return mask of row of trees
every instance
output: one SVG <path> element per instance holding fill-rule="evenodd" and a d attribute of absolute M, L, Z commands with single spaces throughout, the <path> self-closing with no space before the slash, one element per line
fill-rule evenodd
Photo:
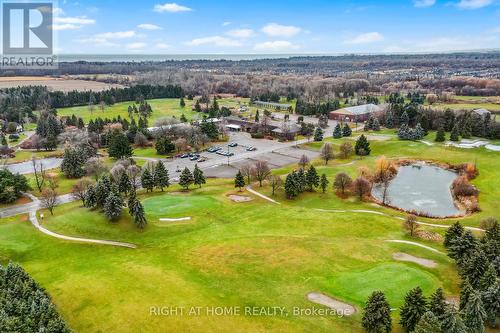
<path fill-rule="evenodd" d="M 20 266 L 16 264 L 10 263 L 5 266 L 0 265 L 0 330 L 3 332 L 37 332 L 68 333 L 72 331 L 69 328 L 58 312 L 50 297 L 42 287 Z"/>

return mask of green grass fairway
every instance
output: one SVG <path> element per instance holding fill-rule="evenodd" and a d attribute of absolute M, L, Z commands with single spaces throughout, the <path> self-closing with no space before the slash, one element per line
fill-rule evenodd
<path fill-rule="evenodd" d="M 170 217 L 185 214 L 192 214 L 195 210 L 211 208 L 218 206 L 218 202 L 211 197 L 197 195 L 199 196 L 192 196 L 180 194 L 168 196 L 156 196 L 145 199 L 143 203 L 145 209 L 150 216 L 160 217 Z"/>
<path fill-rule="evenodd" d="M 132 105 L 136 102 L 124 102 L 120 103 L 117 103 L 111 106 L 106 106 L 103 112 L 96 107 L 92 113 L 87 106 L 83 106 L 58 109 L 58 116 L 70 116 L 74 114 L 77 116 L 82 118 L 86 123 L 92 119 L 95 119 L 99 117 L 111 119 L 119 115 L 123 118 L 128 118 L 128 106 Z M 179 119 L 183 113 L 188 119 L 199 117 L 199 114 L 191 110 L 192 101 L 186 100 L 186 106 L 182 109 L 179 104 L 179 99 L 156 99 L 147 101 L 151 106 L 153 111 L 149 125 L 152 126 L 154 121 L 159 118 L 168 116 L 169 117 L 175 117 Z"/>
<path fill-rule="evenodd" d="M 276 205 L 244 191 L 236 191 L 232 180 L 209 179 L 204 187 L 181 193 L 178 184 L 163 192 L 140 194 L 149 222 L 145 230 L 137 230 L 124 208 L 123 218 L 114 223 L 109 223 L 101 212 L 84 209 L 78 201 L 57 207 L 53 217 L 46 211 L 43 225 L 50 230 L 67 235 L 128 242 L 138 245 L 137 250 L 89 244 L 70 243 L 39 233 L 22 215 L 0 221 L 0 260 L 4 263 L 10 260 L 20 263 L 50 294 L 59 310 L 74 332 L 361 332 L 361 311 L 351 317 L 294 315 L 293 309 L 322 308 L 306 299 L 308 292 L 321 292 L 351 304 L 361 310 L 368 295 L 374 290 L 384 290 L 392 308 L 399 308 L 408 289 L 420 286 L 428 296 L 435 288 L 442 287 L 447 296 L 457 296 L 459 279 L 454 263 L 446 255 L 411 245 L 385 242 L 392 239 L 411 240 L 444 252 L 442 243 L 411 238 L 402 230 L 401 220 L 375 214 L 322 212 L 315 209 L 345 209 L 374 210 L 400 216 L 404 214 L 352 198 L 341 199 L 329 188 L 327 193 L 304 193 L 295 201 L 285 199 L 281 189 L 274 198 L 282 204 Z M 419 142 L 402 142 L 393 137 L 388 141 L 372 142 L 372 155 L 361 159 L 334 160 L 327 167 L 320 161 L 313 161 L 319 172 L 327 174 L 331 183 L 336 172 L 345 171 L 354 176 L 361 165 L 373 168 L 376 157 L 383 154 L 391 158 L 411 157 L 455 163 L 476 161 L 481 175 L 473 181 L 480 191 L 481 212 L 460 220 L 464 225 L 477 226 L 482 217 L 498 215 L 497 201 L 500 196 L 500 155 L 485 149 L 463 150 L 436 145 L 428 146 Z M 286 309 L 288 316 L 208 315 L 205 307 L 238 307 L 242 309 L 249 306 L 262 307 L 280 306 Z M 150 315 L 151 307 L 201 307 L 205 310 L 199 315 Z M 426 268 L 414 263 L 395 261 L 392 256 L 394 252 L 403 252 L 418 257 L 433 260 L 439 265 L 435 268 Z M 231 193 L 253 196 L 253 202 L 234 203 L 226 196 Z M 182 223 L 159 222 L 159 218 L 189 217 L 193 219 Z M 397 323 L 399 315 L 397 309 L 393 314 L 394 332 L 402 332 Z M 444 228 L 421 227 L 425 230 L 443 234 Z M 270 196 L 270 186 L 253 188 Z M 432 220 L 433 223 L 450 224 L 457 220 Z M 291 170 L 291 166 L 274 172 L 284 174 Z M 322 144 L 310 143 L 309 148 L 318 149 Z M 342 140 L 328 139 L 338 146 Z"/>

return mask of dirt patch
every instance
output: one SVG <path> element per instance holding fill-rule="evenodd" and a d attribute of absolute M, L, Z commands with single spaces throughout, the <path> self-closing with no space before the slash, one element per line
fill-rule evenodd
<path fill-rule="evenodd" d="M 434 268 L 437 267 L 437 263 L 435 261 L 427 259 L 417 257 L 404 253 L 398 252 L 393 254 L 393 258 L 396 260 L 401 261 L 412 262 L 422 266 L 430 268 Z"/>
<path fill-rule="evenodd" d="M 174 195 L 186 195 L 186 192 L 176 191 L 172 192 L 170 192 L 167 194 Z"/>
<path fill-rule="evenodd" d="M 229 197 L 228 198 L 235 202 L 239 203 L 244 202 L 248 202 L 254 200 L 252 197 L 239 195 L 231 194 L 227 196 Z"/>
<path fill-rule="evenodd" d="M 307 294 L 307 299 L 312 302 L 318 304 L 323 305 L 331 309 L 344 316 L 350 316 L 356 313 L 356 308 L 353 306 L 335 299 L 322 293 L 315 292 L 311 292 Z"/>
<path fill-rule="evenodd" d="M 424 230 L 419 230 L 417 231 L 416 232 L 416 236 L 424 240 L 435 241 L 439 242 L 443 240 L 443 237 L 439 234 L 437 233 Z"/>

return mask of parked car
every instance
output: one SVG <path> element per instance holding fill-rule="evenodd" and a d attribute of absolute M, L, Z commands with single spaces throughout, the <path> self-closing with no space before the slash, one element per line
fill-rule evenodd
<path fill-rule="evenodd" d="M 234 142 L 232 142 L 227 145 L 230 147 L 237 147 L 238 145 L 238 143 Z"/>
<path fill-rule="evenodd" d="M 207 158 L 203 157 L 202 157 L 198 159 L 198 162 L 201 162 L 199 163 L 207 161 Z"/>
<path fill-rule="evenodd" d="M 191 161 L 195 161 L 199 159 L 199 156 L 195 155 L 193 155 L 190 159 Z"/>
<path fill-rule="evenodd" d="M 183 154 L 179 157 L 182 158 L 188 158 L 189 156 L 189 154 Z"/>
<path fill-rule="evenodd" d="M 245 149 L 248 151 L 254 151 L 258 150 L 254 147 L 250 146 Z"/>

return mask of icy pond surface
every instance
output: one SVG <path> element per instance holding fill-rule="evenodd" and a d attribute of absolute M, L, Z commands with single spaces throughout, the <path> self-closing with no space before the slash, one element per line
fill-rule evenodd
<path fill-rule="evenodd" d="M 407 211 L 414 211 L 423 215 L 435 217 L 449 217 L 464 214 L 455 206 L 450 187 L 457 175 L 456 173 L 437 166 L 420 163 L 410 165 L 399 167 L 398 174 L 389 183 L 386 200 L 386 204 Z M 375 185 L 372 191 L 372 195 L 382 202 L 383 194 L 383 185 Z"/>

